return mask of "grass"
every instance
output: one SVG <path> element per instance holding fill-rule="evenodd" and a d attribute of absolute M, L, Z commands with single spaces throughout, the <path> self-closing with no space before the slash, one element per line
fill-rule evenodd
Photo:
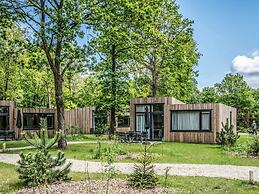
<path fill-rule="evenodd" d="M 245 193 L 254 194 L 259 193 L 259 184 L 255 185 L 252 185 L 246 182 L 247 181 L 232 180 L 220 178 L 196 177 L 169 176 L 167 184 L 170 187 L 172 187 L 181 191 L 184 193 L 220 193 L 220 194 L 224 193 L 247 194 Z M 0 193 L 11 193 L 23 187 L 22 183 L 19 181 L 18 176 L 15 170 L 15 166 L 6 164 L 0 163 Z M 86 174 L 82 173 L 71 173 L 72 179 L 74 181 L 82 181 L 86 179 Z M 91 173 L 90 176 L 91 179 L 101 179 L 105 178 L 105 174 L 95 173 Z M 118 178 L 126 179 L 126 175 L 117 175 L 117 179 Z M 161 187 L 163 184 L 163 177 L 159 176 Z"/>
<path fill-rule="evenodd" d="M 151 148 L 151 152 L 155 154 L 155 162 L 164 163 L 178 163 L 201 164 L 211 164 L 230 165 L 253 166 L 259 166 L 259 160 L 255 158 L 248 158 L 235 155 L 222 149 L 220 146 L 211 144 L 198 144 L 184 143 L 167 142 L 155 145 Z M 80 144 L 69 145 L 68 149 L 64 151 L 67 158 L 77 159 L 84 160 L 93 160 L 94 153 L 98 144 L 92 143 L 87 143 L 87 139 L 86 143 Z M 119 144 L 119 149 L 124 152 L 129 153 L 139 153 L 143 151 L 143 146 L 140 144 Z M 242 135 L 238 140 L 238 144 L 243 145 L 247 144 L 252 137 L 246 135 Z M 110 144 L 105 141 L 103 141 L 101 145 L 102 150 L 110 146 L 115 146 L 112 144 Z M 119 161 L 121 162 L 135 162 L 134 158 L 129 157 L 125 157 L 125 159 Z M 92 140 L 97 137 L 88 135 L 87 138 Z M 56 152 L 58 148 L 53 148 L 51 152 Z M 20 151 L 11 151 L 8 153 L 19 153 Z M 28 153 L 33 150 L 26 150 L 22 152 Z"/>
<path fill-rule="evenodd" d="M 8 148 L 12 148 L 21 147 L 29 146 L 29 145 L 26 141 L 22 140 L 18 141 L 0 141 L 0 149 L 2 149 L 3 145 L 3 143 L 6 143 L 6 147 Z"/>
<path fill-rule="evenodd" d="M 108 140 L 108 136 L 106 135 L 99 136 L 87 134 L 75 134 L 71 135 L 68 135 L 67 138 L 68 141 L 95 141 L 99 140 L 101 141 Z"/>
<path fill-rule="evenodd" d="M 201 164 L 212 164 L 231 165 L 254 166 L 259 166 L 259 163 L 258 159 L 249 158 L 237 156 L 234 155 L 225 151 L 216 145 L 198 144 L 176 143 L 165 143 L 156 145 L 151 148 L 151 152 L 156 154 L 155 162 L 164 163 L 178 163 Z M 97 145 L 93 144 L 79 144 L 75 145 L 70 145 L 68 150 L 65 150 L 65 153 L 68 158 L 78 159 L 85 160 L 92 160 L 95 150 Z M 143 146 L 138 144 L 119 144 L 121 150 L 125 152 L 135 153 L 139 153 L 143 151 Z M 134 159 L 128 158 L 121 161 L 123 162 L 134 162 Z M 110 145 L 106 143 L 102 143 L 102 150 Z"/>
<path fill-rule="evenodd" d="M 108 140 L 108 137 L 106 136 L 96 137 L 95 135 L 91 135 L 87 134 L 85 135 L 77 134 L 75 135 L 68 135 L 67 138 L 68 141 L 96 141 L 98 140 L 103 141 Z M 5 141 L 1 140 L 0 143 L 0 149 L 2 149 L 4 143 L 5 143 L 7 148 L 14 148 L 30 146 L 30 144 L 24 140 L 10 141 Z"/>

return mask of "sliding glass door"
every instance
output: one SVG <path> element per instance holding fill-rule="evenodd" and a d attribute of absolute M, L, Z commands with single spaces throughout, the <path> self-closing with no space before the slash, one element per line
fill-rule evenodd
<path fill-rule="evenodd" d="M 146 106 L 148 109 L 148 114 L 150 122 L 149 125 L 149 129 L 147 130 L 148 138 L 148 139 L 155 140 L 160 140 L 163 138 L 164 134 L 164 105 L 162 104 L 148 104 L 144 105 L 136 105 L 135 110 L 136 127 L 136 131 L 140 132 L 144 132 L 145 130 L 145 114 Z"/>

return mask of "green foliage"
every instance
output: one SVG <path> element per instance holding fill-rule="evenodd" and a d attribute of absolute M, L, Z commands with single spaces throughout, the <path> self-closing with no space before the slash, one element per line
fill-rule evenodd
<path fill-rule="evenodd" d="M 102 160 L 105 162 L 104 169 L 105 167 L 104 171 L 107 179 L 106 182 L 106 194 L 108 194 L 109 190 L 109 184 L 110 180 L 111 180 L 116 176 L 117 172 L 117 170 L 115 168 L 114 163 L 116 154 L 113 149 L 114 148 L 109 146 L 103 154 L 102 156 Z"/>
<path fill-rule="evenodd" d="M 139 158 L 137 162 L 139 162 L 134 165 L 134 170 L 132 174 L 130 174 L 128 179 L 131 185 L 132 186 L 138 188 L 151 188 L 155 187 L 158 183 L 158 179 L 155 173 L 154 169 L 154 165 L 152 165 L 152 157 L 150 153 L 149 152 L 150 146 L 148 147 L 145 143 L 144 148 L 144 152 L 143 152 L 141 157 Z"/>
<path fill-rule="evenodd" d="M 214 87 L 205 87 L 199 95 L 199 101 L 203 103 L 208 103 L 212 102 L 217 103 L 221 103 L 237 108 L 237 122 L 238 130 L 241 130 L 245 128 L 250 128 L 253 120 L 259 120 L 257 109 L 258 100 L 257 95 L 257 91 L 248 86 L 242 75 L 236 74 L 227 74 L 224 78 L 221 83 L 214 84 Z"/>
<path fill-rule="evenodd" d="M 63 153 L 59 151 L 55 157 L 54 157 L 49 153 L 49 149 L 58 141 L 60 136 L 58 132 L 53 139 L 49 140 L 48 137 L 48 132 L 46 126 L 47 124 L 45 118 L 41 123 L 40 137 L 36 134 L 32 135 L 34 140 L 28 138 L 28 134 L 25 134 L 24 139 L 31 145 L 37 148 L 37 152 L 25 154 L 21 153 L 20 155 L 21 159 L 18 161 L 17 172 L 19 173 L 19 177 L 26 185 L 31 186 L 36 186 L 41 184 L 45 184 L 52 183 L 58 181 L 63 181 L 70 180 L 70 177 L 68 175 L 70 171 L 71 163 L 66 164 L 66 159 Z"/>
<path fill-rule="evenodd" d="M 99 141 L 97 141 L 97 146 L 94 152 L 94 154 L 93 159 L 100 159 L 102 156 L 101 142 Z"/>
<path fill-rule="evenodd" d="M 255 135 L 249 144 L 247 151 L 248 154 L 251 155 L 258 156 L 259 154 L 259 136 L 256 135 L 256 137 Z"/>
<path fill-rule="evenodd" d="M 218 100 L 219 96 L 218 96 L 215 88 L 213 87 L 205 87 L 205 89 L 204 87 L 199 95 L 199 101 L 202 103 L 216 103 Z"/>
<path fill-rule="evenodd" d="M 229 123 L 227 122 L 224 124 L 222 121 L 222 128 L 220 132 L 217 132 L 216 142 L 220 145 L 223 146 L 230 147 L 234 146 L 237 141 L 237 140 L 240 136 L 233 131 L 234 126 L 233 125 L 229 125 Z"/>
<path fill-rule="evenodd" d="M 49 153 L 42 150 L 38 150 L 35 154 L 30 153 L 25 155 L 24 153 L 20 154 L 21 159 L 18 162 L 17 172 L 19 173 L 19 179 L 21 179 L 26 185 L 31 186 L 36 186 L 42 184 L 47 184 L 59 181 L 63 181 L 70 180 L 70 178 L 68 175 L 70 171 L 70 168 L 71 164 L 65 166 L 64 168 L 60 169 L 55 169 L 57 168 L 64 165 L 65 164 L 65 160 L 64 153 L 59 152 L 55 158 L 52 157 Z"/>

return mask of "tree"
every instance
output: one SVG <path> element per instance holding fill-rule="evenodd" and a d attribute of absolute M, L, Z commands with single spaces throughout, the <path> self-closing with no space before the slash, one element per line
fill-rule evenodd
<path fill-rule="evenodd" d="M 213 87 L 205 87 L 205 89 L 204 87 L 199 95 L 199 101 L 202 103 L 215 103 L 217 102 L 219 97 L 216 92 L 216 89 Z"/>
<path fill-rule="evenodd" d="M 239 74 L 227 74 L 221 83 L 215 84 L 215 87 L 217 95 L 219 96 L 218 101 L 227 105 L 237 108 L 237 114 L 238 128 L 242 127 L 249 128 L 252 122 L 252 110 L 254 106 L 255 102 L 255 101 L 253 97 L 253 92 L 252 90 L 244 80 L 243 76 Z"/>
<path fill-rule="evenodd" d="M 14 99 L 15 97 L 15 92 L 17 85 L 18 80 L 17 79 L 19 76 L 16 74 L 20 71 L 18 70 L 23 62 L 23 58 L 25 51 L 25 46 L 26 42 L 25 40 L 23 31 L 17 26 L 13 24 L 9 24 L 8 26 L 3 26 L 0 31 L 0 73 L 1 77 L 0 84 L 1 85 L 0 90 L 0 99 L 6 100 L 9 99 Z"/>
<path fill-rule="evenodd" d="M 152 22 L 154 33 L 145 34 L 141 37 L 143 42 L 149 42 L 150 44 L 142 49 L 138 58 L 137 59 L 137 63 L 139 64 L 139 68 L 143 68 L 147 70 L 143 70 L 145 78 L 149 83 L 151 92 L 151 96 L 163 95 L 174 96 L 182 100 L 188 100 L 190 94 L 196 82 L 193 78 L 197 75 L 194 68 L 199 58 L 199 55 L 195 41 L 193 39 L 192 21 L 183 17 L 179 12 L 179 7 L 175 1 L 165 0 L 160 2 L 158 11 L 156 12 L 156 16 L 152 18 Z"/>
<path fill-rule="evenodd" d="M 155 16 L 153 11 L 157 8 L 151 6 L 160 1 L 151 2 L 147 1 L 139 1 L 135 0 L 130 2 L 126 0 L 121 1 L 111 0 L 108 1 L 100 1 L 100 6 L 93 7 L 92 11 L 97 18 L 95 23 L 93 24 L 94 30 L 98 32 L 96 36 L 92 41 L 92 44 L 95 50 L 99 55 L 99 62 L 95 68 L 98 73 L 101 85 L 102 85 L 102 96 L 100 97 L 99 104 L 100 109 L 105 110 L 110 112 L 110 134 L 114 134 L 116 122 L 115 123 L 116 113 L 127 105 L 129 101 L 129 87 L 128 83 L 129 77 L 129 69 L 130 61 L 132 58 L 133 52 L 135 52 L 137 47 L 146 45 L 138 40 L 141 32 L 140 29 L 146 28 L 149 24 L 150 18 Z"/>
<path fill-rule="evenodd" d="M 83 21 L 88 19 L 88 14 L 86 11 L 84 6 L 80 0 L 71 1 L 59 0 L 51 1 L 53 0 L 41 0 L 37 1 L 29 0 L 4 0 L 5 4 L 9 11 L 28 27 L 34 35 L 35 38 L 45 54 L 46 60 L 53 74 L 54 79 L 56 107 L 57 110 L 58 130 L 64 130 L 64 112 L 63 89 L 63 78 L 69 68 L 71 68 L 82 62 L 82 57 L 83 53 L 82 48 L 78 47 L 77 38 L 83 35 L 81 28 Z M 67 144 L 65 136 L 63 135 L 59 142 L 59 148 L 66 148 Z"/>

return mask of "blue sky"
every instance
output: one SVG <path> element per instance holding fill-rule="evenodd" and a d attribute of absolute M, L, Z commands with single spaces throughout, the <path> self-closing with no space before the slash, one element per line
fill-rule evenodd
<path fill-rule="evenodd" d="M 226 73 L 242 73 L 251 87 L 259 87 L 259 0 L 176 0 L 180 6 L 180 11 L 185 17 L 194 20 L 194 37 L 198 45 L 199 50 L 202 55 L 197 68 L 199 70 L 198 87 L 202 88 L 206 86 L 211 86 L 216 83 L 221 81 Z"/>

